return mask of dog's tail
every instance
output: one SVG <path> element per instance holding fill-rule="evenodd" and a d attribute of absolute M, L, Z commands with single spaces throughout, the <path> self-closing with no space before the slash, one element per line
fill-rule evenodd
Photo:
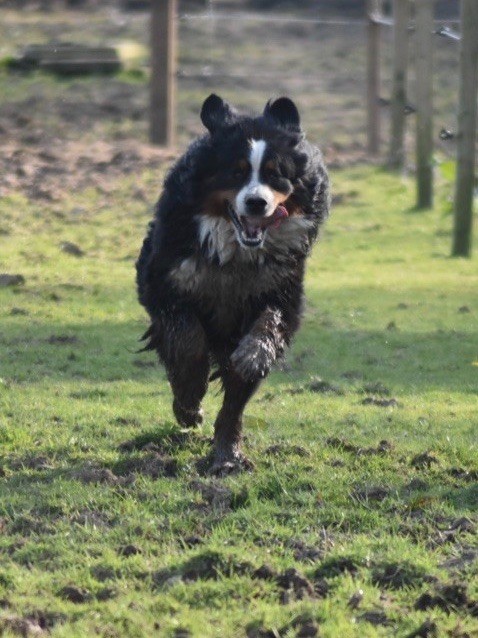
<path fill-rule="evenodd" d="M 138 341 L 144 341 L 149 340 L 144 347 L 136 351 L 136 353 L 140 353 L 157 349 L 158 345 L 159 345 L 157 332 L 156 334 L 154 323 L 153 322 Z"/>

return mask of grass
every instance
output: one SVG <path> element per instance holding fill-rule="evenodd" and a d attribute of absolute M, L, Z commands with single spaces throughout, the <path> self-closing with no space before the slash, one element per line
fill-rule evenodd
<path fill-rule="evenodd" d="M 147 204 L 133 195 L 139 188 L 155 199 L 160 170 L 120 178 L 106 194 L 93 188 L 64 196 L 60 206 L 9 194 L 1 203 L 0 272 L 22 273 L 26 284 L 0 289 L 0 485 L 0 633 L 27 635 L 42 628 L 53 636 L 306 636 L 319 626 L 321 636 L 456 636 L 476 636 L 478 585 L 476 559 L 478 356 L 478 278 L 474 260 L 449 259 L 451 221 L 442 199 L 434 212 L 413 212 L 413 183 L 371 167 L 359 167 L 333 173 L 334 191 L 339 201 L 309 264 L 307 279 L 308 310 L 284 369 L 274 372 L 247 408 L 245 448 L 256 465 L 256 471 L 216 481 L 198 474 L 196 463 L 206 452 L 220 398 L 213 390 L 206 396 L 206 426 L 186 437 L 173 422 L 165 374 L 150 355 L 134 354 L 147 319 L 135 299 L 133 264 L 150 214 Z M 78 258 L 60 249 L 63 241 L 75 242 L 86 254 Z"/>

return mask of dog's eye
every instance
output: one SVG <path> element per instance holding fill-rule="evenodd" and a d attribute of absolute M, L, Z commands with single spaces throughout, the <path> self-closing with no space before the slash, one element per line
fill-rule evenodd
<path fill-rule="evenodd" d="M 272 167 L 266 167 L 264 170 L 264 174 L 266 179 L 269 178 L 280 178 L 281 174 L 278 168 Z"/>
<path fill-rule="evenodd" d="M 244 178 L 247 174 L 249 169 L 247 164 L 245 163 L 240 163 L 233 168 L 232 172 L 232 176 L 236 179 Z"/>

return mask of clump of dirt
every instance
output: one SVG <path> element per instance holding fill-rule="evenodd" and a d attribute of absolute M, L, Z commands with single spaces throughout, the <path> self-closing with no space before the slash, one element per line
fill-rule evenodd
<path fill-rule="evenodd" d="M 111 469 L 107 468 L 90 465 L 84 467 L 73 472 L 73 477 L 74 479 L 86 484 L 95 483 L 100 483 L 114 486 L 117 485 L 124 484 L 124 479 L 113 473 Z"/>
<path fill-rule="evenodd" d="M 18 458 L 13 459 L 9 461 L 9 465 L 11 469 L 17 471 L 25 469 L 33 470 L 38 471 L 45 471 L 50 470 L 54 468 L 53 464 L 49 458 L 43 455 L 26 455 L 26 456 Z"/>
<path fill-rule="evenodd" d="M 403 589 L 405 587 L 415 587 L 419 586 L 425 582 L 429 582 L 434 579 L 421 568 L 407 562 L 402 563 L 384 563 L 375 567 L 372 573 L 372 583 L 378 587 L 395 590 Z"/>
<path fill-rule="evenodd" d="M 120 546 L 117 551 L 119 555 L 127 558 L 128 557 L 137 555 L 142 553 L 142 550 L 137 546 L 133 544 L 128 544 L 126 545 Z"/>
<path fill-rule="evenodd" d="M 465 482 L 478 482 L 478 470 L 470 470 L 463 468 L 454 468 L 450 468 L 446 473 L 455 478 L 461 480 Z"/>
<path fill-rule="evenodd" d="M 427 619 L 415 630 L 408 634 L 406 638 L 436 638 L 438 635 L 438 627 L 436 623 L 430 619 Z"/>
<path fill-rule="evenodd" d="M 204 543 L 204 538 L 197 535 L 190 535 L 192 536 L 188 536 L 181 539 L 182 544 L 189 548 L 196 547 Z"/>
<path fill-rule="evenodd" d="M 268 565 L 265 564 L 253 571 L 252 578 L 260 580 L 269 580 L 271 581 L 277 579 L 278 575 L 277 571 L 272 568 Z"/>
<path fill-rule="evenodd" d="M 306 561 L 315 562 L 323 558 L 325 554 L 325 549 L 322 547 L 317 547 L 308 545 L 300 540 L 292 539 L 285 544 L 294 550 L 294 553 L 293 553 L 295 560 L 302 561 Z"/>
<path fill-rule="evenodd" d="M 155 586 L 161 588 L 177 582 L 195 582 L 199 580 L 216 580 L 222 575 L 226 575 L 230 576 L 234 574 L 242 575 L 253 572 L 253 567 L 249 562 L 241 561 L 237 561 L 233 556 L 227 556 L 215 551 L 205 551 L 193 557 L 177 568 L 159 570 L 153 574 L 152 579 Z"/>
<path fill-rule="evenodd" d="M 306 390 L 314 393 L 329 394 L 340 396 L 345 394 L 344 390 L 337 385 L 324 380 L 319 377 L 312 377 L 308 383 L 285 391 L 285 393 L 293 395 L 304 393 Z"/>
<path fill-rule="evenodd" d="M 438 464 L 438 459 L 430 452 L 426 451 L 426 452 L 415 455 L 411 460 L 410 465 L 416 469 L 430 468 L 434 464 Z"/>
<path fill-rule="evenodd" d="M 347 605 L 350 609 L 354 610 L 359 608 L 363 600 L 364 596 L 363 590 L 359 590 L 350 596 L 350 597 L 347 603 Z"/>
<path fill-rule="evenodd" d="M 467 586 L 465 583 L 455 582 L 450 584 L 442 585 L 436 587 L 433 593 L 427 592 L 423 593 L 415 602 L 414 608 L 418 610 L 425 610 L 433 608 L 437 608 L 441 609 L 446 613 L 462 610 L 474 617 L 478 617 L 478 601 L 470 600 L 467 590 Z"/>
<path fill-rule="evenodd" d="M 365 384 L 362 389 L 363 393 L 377 396 L 391 396 L 391 390 L 385 386 L 382 382 L 378 381 L 379 382 Z"/>
<path fill-rule="evenodd" d="M 177 476 L 179 471 L 177 460 L 171 457 L 162 455 L 154 450 L 138 457 L 123 459 L 115 465 L 115 470 L 120 477 L 124 480 L 137 474 L 155 479 L 163 477 L 173 478 Z"/>
<path fill-rule="evenodd" d="M 53 345 L 71 345 L 79 343 L 79 338 L 75 335 L 58 334 L 56 335 L 54 334 L 49 337 L 46 340 L 47 343 Z"/>
<path fill-rule="evenodd" d="M 205 502 L 214 510 L 225 511 L 231 509 L 233 494 L 231 490 L 223 485 L 221 482 L 213 480 L 206 482 L 198 480 L 194 480 L 189 483 L 189 488 L 200 493 Z"/>
<path fill-rule="evenodd" d="M 278 586 L 282 589 L 294 595 L 295 599 L 300 600 L 308 597 L 313 599 L 315 596 L 315 592 L 313 584 L 302 574 L 296 568 L 289 568 L 277 576 L 276 581 Z"/>
<path fill-rule="evenodd" d="M 442 563 L 438 566 L 452 572 L 461 572 L 467 570 L 469 566 L 478 561 L 478 549 L 473 546 L 464 546 L 459 549 L 458 555 L 453 556 Z"/>
<path fill-rule="evenodd" d="M 279 443 L 270 446 L 265 449 L 265 453 L 272 456 L 289 455 L 293 454 L 301 457 L 305 457 L 310 456 L 310 452 L 303 447 L 303 446 L 284 443 Z"/>
<path fill-rule="evenodd" d="M 68 585 L 59 590 L 58 595 L 63 599 L 76 604 L 79 604 L 87 602 L 93 599 L 91 592 L 85 588 L 78 587 L 74 585 Z"/>
<path fill-rule="evenodd" d="M 183 431 L 170 433 L 166 435 L 155 432 L 149 432 L 141 434 L 120 444 L 117 449 L 122 452 L 142 451 L 144 450 L 153 451 L 164 454 L 169 453 L 173 450 L 184 445 L 191 437 L 191 433 Z M 129 420 L 124 424 L 130 424 Z"/>
<path fill-rule="evenodd" d="M 383 455 L 393 451 L 393 444 L 386 440 L 381 440 L 377 447 L 360 447 L 345 440 L 337 437 L 328 437 L 325 442 L 328 446 L 342 451 L 349 452 L 357 456 L 366 455 Z"/>
<path fill-rule="evenodd" d="M 356 617 L 358 620 L 366 622 L 376 626 L 390 626 L 392 623 L 383 610 L 368 610 Z"/>
<path fill-rule="evenodd" d="M 85 254 L 84 250 L 80 248 L 77 244 L 69 241 L 65 241 L 60 244 L 60 250 L 65 253 L 75 257 L 83 257 Z"/>
<path fill-rule="evenodd" d="M 290 630 L 294 629 L 296 638 L 314 638 L 319 635 L 319 627 L 314 619 L 307 614 L 301 614 L 296 617 L 288 624 L 280 628 L 268 629 L 256 622 L 250 624 L 246 629 L 246 634 L 247 638 L 282 638 L 290 634 Z"/>
<path fill-rule="evenodd" d="M 369 405 L 386 408 L 389 407 L 398 407 L 398 401 L 394 398 L 390 398 L 386 399 L 381 397 L 369 396 L 362 400 L 362 405 Z"/>
<path fill-rule="evenodd" d="M 46 635 L 46 631 L 39 624 L 34 618 L 15 616 L 11 616 L 5 616 L 0 619 L 0 634 L 7 632 L 26 638 L 30 638 L 36 636 L 42 636 Z"/>
<path fill-rule="evenodd" d="M 14 274 L 0 273 L 0 287 L 14 287 L 26 284 L 25 283 L 25 278 L 20 274 Z"/>
<path fill-rule="evenodd" d="M 347 573 L 353 576 L 357 575 L 360 564 L 360 561 L 354 557 L 350 556 L 343 556 L 339 557 L 332 557 L 323 561 L 321 565 L 314 571 L 314 578 L 332 578 Z"/>
<path fill-rule="evenodd" d="M 120 571 L 113 568 L 113 567 L 107 565 L 103 565 L 95 565 L 90 569 L 91 574 L 94 578 L 100 582 L 104 582 L 108 580 L 112 580 L 117 578 L 121 576 Z"/>
<path fill-rule="evenodd" d="M 380 502 L 387 498 L 390 494 L 391 490 L 383 486 L 378 485 L 374 486 L 358 486 L 352 491 L 351 496 L 354 500 L 367 502 L 370 501 Z"/>

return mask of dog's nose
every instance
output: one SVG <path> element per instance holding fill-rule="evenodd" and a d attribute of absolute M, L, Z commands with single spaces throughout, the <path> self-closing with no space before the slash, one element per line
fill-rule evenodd
<path fill-rule="evenodd" d="M 250 197 L 246 199 L 246 205 L 247 213 L 251 215 L 262 215 L 265 211 L 267 205 L 267 201 L 260 197 Z"/>

